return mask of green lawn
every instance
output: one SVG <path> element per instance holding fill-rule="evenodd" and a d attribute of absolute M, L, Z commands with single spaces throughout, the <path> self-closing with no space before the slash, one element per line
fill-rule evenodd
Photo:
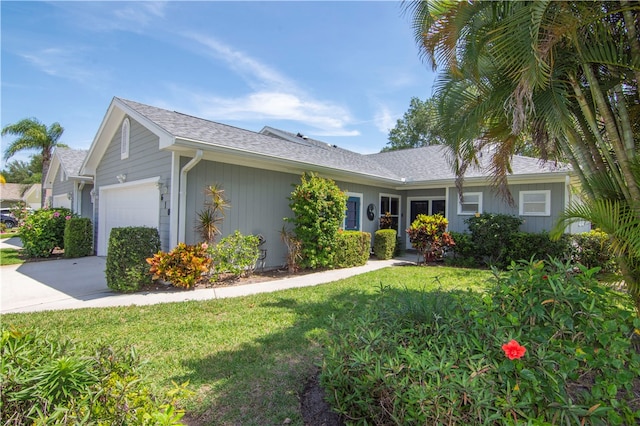
<path fill-rule="evenodd" d="M 205 415 L 214 425 L 277 425 L 289 417 L 294 425 L 302 425 L 298 397 L 308 377 L 312 375 L 321 359 L 323 342 L 332 316 L 345 322 L 374 298 L 381 286 L 422 290 L 470 288 L 481 292 L 490 276 L 489 271 L 440 267 L 405 266 L 388 268 L 324 285 L 232 299 L 176 303 L 159 305 L 2 315 L 2 326 L 34 327 L 61 334 L 90 345 L 101 342 L 116 346 L 135 345 L 141 358 L 149 360 L 144 370 L 155 385 L 165 389 L 171 388 L 171 382 L 189 382 L 194 395 L 183 403 L 189 413 Z"/>
<path fill-rule="evenodd" d="M 15 249 L 9 248 L 0 248 L 0 266 L 16 264 L 24 263 L 23 259 L 19 257 L 20 251 Z"/>

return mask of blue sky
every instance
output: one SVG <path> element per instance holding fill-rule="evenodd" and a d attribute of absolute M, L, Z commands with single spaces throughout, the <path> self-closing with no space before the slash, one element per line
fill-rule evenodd
<path fill-rule="evenodd" d="M 116 96 L 256 131 L 266 125 L 303 134 L 362 153 L 379 152 L 387 142 L 388 132 L 409 107 L 411 97 L 429 98 L 435 75 L 428 65 L 422 62 L 413 35 L 410 16 L 403 12 L 400 2 L 383 1 L 321 2 L 292 1 L 286 2 L 192 2 L 180 1 L 158 2 L 30 2 L 1 1 L 1 127 L 27 117 L 35 117 L 47 124 L 58 122 L 66 129 L 61 141 L 74 148 L 89 148 L 112 98 Z M 3 150 L 12 137 L 2 137 Z"/>

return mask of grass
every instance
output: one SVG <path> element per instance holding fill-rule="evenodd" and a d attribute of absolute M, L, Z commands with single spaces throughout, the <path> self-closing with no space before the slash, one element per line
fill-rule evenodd
<path fill-rule="evenodd" d="M 207 424 L 224 425 L 252 425 L 281 424 L 288 418 L 296 425 L 302 425 L 298 397 L 307 379 L 314 374 L 321 357 L 331 316 L 340 321 L 348 321 L 377 294 L 381 286 L 401 289 L 434 290 L 439 288 L 483 290 L 490 275 L 489 271 L 440 267 L 423 267 L 408 266 L 387 268 L 324 285 L 231 299 L 174 303 L 149 306 L 141 306 L 1 315 L 3 326 L 37 328 L 67 336 L 82 344 L 95 345 L 102 342 L 114 346 L 134 345 L 142 359 L 149 360 L 143 369 L 155 386 L 168 390 L 173 382 L 180 383 L 189 381 L 193 396 L 183 402 L 189 414 L 208 418 Z"/>
<path fill-rule="evenodd" d="M 16 249 L 8 248 L 0 248 L 0 266 L 19 264 L 24 263 L 24 259 L 20 258 L 20 251 Z"/>

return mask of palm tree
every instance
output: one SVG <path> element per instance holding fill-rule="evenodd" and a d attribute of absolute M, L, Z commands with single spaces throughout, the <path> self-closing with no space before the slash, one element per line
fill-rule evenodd
<path fill-rule="evenodd" d="M 18 137 L 7 146 L 4 152 L 5 159 L 8 159 L 18 152 L 28 150 L 39 150 L 42 156 L 41 203 L 41 207 L 45 206 L 46 199 L 45 180 L 46 175 L 49 168 L 53 151 L 56 146 L 63 146 L 58 142 L 65 129 L 59 123 L 55 122 L 48 127 L 35 118 L 25 118 L 16 123 L 8 125 L 1 130 L 2 137 L 8 134 Z"/>
<path fill-rule="evenodd" d="M 570 221 L 580 218 L 589 220 L 610 232 L 622 262 L 625 281 L 640 314 L 640 156 L 640 88 L 640 41 L 636 26 L 640 18 L 640 2 L 623 0 L 607 2 L 583 1 L 534 1 L 526 2 L 492 1 L 454 2 L 444 1 L 413 1 L 405 6 L 413 16 L 415 35 L 423 57 L 442 69 L 436 88 L 440 124 L 447 143 L 454 153 L 452 161 L 461 185 L 465 169 L 477 160 L 478 152 L 486 147 L 493 147 L 492 172 L 496 185 L 509 197 L 506 178 L 514 150 L 522 139 L 529 139 L 546 160 L 564 159 L 572 164 L 585 192 L 586 205 L 573 207 L 566 212 L 560 230 Z M 622 215 L 620 221 L 608 220 L 614 215 Z"/>

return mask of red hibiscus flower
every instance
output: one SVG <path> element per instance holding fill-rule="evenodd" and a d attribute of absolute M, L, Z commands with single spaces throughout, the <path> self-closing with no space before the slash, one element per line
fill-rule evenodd
<path fill-rule="evenodd" d="M 502 345 L 502 348 L 506 356 L 511 360 L 518 359 L 525 355 L 526 349 L 525 347 L 520 345 L 517 341 L 512 339 L 511 341 L 506 344 Z"/>

